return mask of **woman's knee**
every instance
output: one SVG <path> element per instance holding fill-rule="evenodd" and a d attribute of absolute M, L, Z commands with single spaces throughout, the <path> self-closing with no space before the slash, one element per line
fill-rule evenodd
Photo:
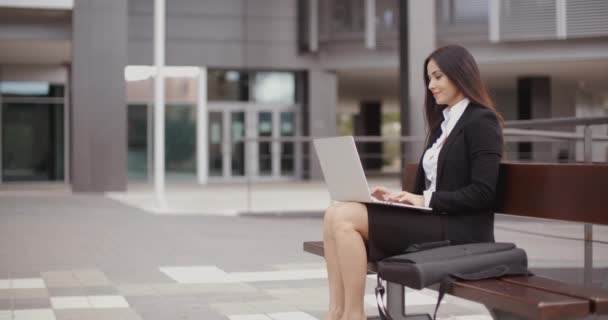
<path fill-rule="evenodd" d="M 367 232 L 367 210 L 366 206 L 360 203 L 352 202 L 348 202 L 346 203 L 342 203 L 333 210 L 332 215 L 332 226 L 335 231 L 339 230 L 344 231 L 350 229 L 355 229 L 361 232 Z"/>
<path fill-rule="evenodd" d="M 324 216 L 324 226 L 325 226 L 331 229 L 333 224 L 334 219 L 335 221 L 335 216 L 338 209 L 339 203 L 337 204 L 333 204 L 329 207 L 326 210 Z"/>

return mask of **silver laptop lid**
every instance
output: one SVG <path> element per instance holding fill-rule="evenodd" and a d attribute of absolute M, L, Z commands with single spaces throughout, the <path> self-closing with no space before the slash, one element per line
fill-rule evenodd
<path fill-rule="evenodd" d="M 315 149 L 320 162 L 321 168 L 332 200 L 339 201 L 372 202 L 372 199 L 364 172 L 356 147 L 353 136 L 342 136 L 327 138 L 315 139 L 314 142 Z"/>

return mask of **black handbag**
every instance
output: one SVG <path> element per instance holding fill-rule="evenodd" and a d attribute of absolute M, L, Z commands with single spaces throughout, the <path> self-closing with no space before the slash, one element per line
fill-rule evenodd
<path fill-rule="evenodd" d="M 434 284 L 440 283 L 438 299 L 433 317 L 435 319 L 440 303 L 448 289 L 455 280 L 461 280 L 470 281 L 494 278 L 511 275 L 530 275 L 527 266 L 527 256 L 525 251 L 517 247 L 512 243 L 475 243 L 460 245 L 449 245 L 449 241 L 445 241 L 411 246 L 404 254 L 389 257 L 378 262 L 378 284 L 376 290 L 376 297 L 381 318 L 385 320 L 392 320 L 384 304 L 384 296 L 385 290 L 382 284 L 382 280 L 400 284 L 415 289 L 422 289 Z"/>

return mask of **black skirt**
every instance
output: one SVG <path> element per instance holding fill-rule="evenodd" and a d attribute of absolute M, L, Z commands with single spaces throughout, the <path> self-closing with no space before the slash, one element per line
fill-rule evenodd
<path fill-rule="evenodd" d="M 368 261 L 373 262 L 378 261 L 390 256 L 401 254 L 411 245 L 429 242 L 441 241 L 445 240 L 445 234 L 443 230 L 441 217 L 428 213 L 422 213 L 407 208 L 380 204 L 366 204 L 368 212 L 368 241 L 367 245 L 368 253 Z"/>

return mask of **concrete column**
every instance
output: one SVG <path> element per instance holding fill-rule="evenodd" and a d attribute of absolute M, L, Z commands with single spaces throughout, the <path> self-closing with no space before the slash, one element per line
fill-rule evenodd
<path fill-rule="evenodd" d="M 309 134 L 316 137 L 325 136 L 335 136 L 337 133 L 336 116 L 337 94 L 337 78 L 335 73 L 329 71 L 315 70 L 309 71 L 308 84 L 308 116 Z M 314 148 L 311 143 L 309 147 L 309 175 L 310 179 L 322 179 L 322 174 L 318 160 L 314 152 Z"/>
<path fill-rule="evenodd" d="M 409 94 L 407 110 L 402 106 L 402 118 L 407 117 L 402 121 L 402 125 L 407 125 L 407 127 L 402 129 L 402 135 L 421 136 L 426 135 L 426 122 L 424 114 L 424 102 L 426 89 L 423 82 L 424 74 L 423 65 L 426 58 L 432 51 L 436 49 L 436 26 L 435 19 L 436 11 L 435 6 L 435 1 L 417 1 L 409 0 L 407 3 L 407 20 L 408 58 L 409 71 L 407 75 L 402 75 L 402 80 L 407 77 Z M 422 142 L 418 144 L 408 144 L 405 153 L 405 160 L 409 162 L 414 162 L 418 160 L 422 153 L 424 146 Z M 405 63 L 402 58 L 401 63 Z"/>
<path fill-rule="evenodd" d="M 517 82 L 518 111 L 517 120 L 523 120 L 549 118 L 551 117 L 551 85 L 549 77 L 520 77 Z M 540 143 L 522 142 L 518 144 L 518 158 L 522 160 L 547 161 L 551 160 L 551 147 L 550 143 Z"/>
<path fill-rule="evenodd" d="M 75 0 L 72 15 L 73 23 L 71 82 L 72 86 L 71 121 L 71 178 L 73 191 L 99 192 L 110 191 L 122 191 L 126 189 L 127 175 L 127 160 L 126 111 L 124 70 L 127 60 L 127 2 L 123 0 Z"/>

